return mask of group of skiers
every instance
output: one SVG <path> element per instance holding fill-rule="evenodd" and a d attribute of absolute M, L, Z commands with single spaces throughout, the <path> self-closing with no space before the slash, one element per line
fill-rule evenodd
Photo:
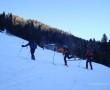
<path fill-rule="evenodd" d="M 91 71 L 93 69 L 92 65 L 92 61 L 94 56 L 92 50 L 93 49 L 89 46 L 88 45 L 86 52 L 85 57 L 86 55 L 86 69 L 88 69 L 88 64 L 90 64 Z M 26 45 L 22 45 L 22 47 L 25 47 L 30 46 L 31 59 L 34 60 L 35 60 L 35 55 L 34 54 L 38 44 L 35 40 L 30 40 Z M 64 56 L 64 60 L 65 66 L 69 66 L 67 64 L 67 57 L 69 59 L 73 58 L 73 55 L 70 55 L 69 50 L 68 48 L 64 48 L 64 53 L 63 51 Z"/>

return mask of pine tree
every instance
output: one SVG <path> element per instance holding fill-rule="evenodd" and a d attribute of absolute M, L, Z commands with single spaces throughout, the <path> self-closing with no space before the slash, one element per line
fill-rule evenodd
<path fill-rule="evenodd" d="M 107 41 L 108 39 L 106 34 L 104 33 L 102 38 L 101 41 L 103 43 L 107 43 Z"/>

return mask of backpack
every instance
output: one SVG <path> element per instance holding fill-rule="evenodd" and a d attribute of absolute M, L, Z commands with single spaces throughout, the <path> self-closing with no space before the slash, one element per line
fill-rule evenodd
<path fill-rule="evenodd" d="M 93 57 L 93 53 L 92 52 L 88 50 L 86 53 L 86 57 Z"/>

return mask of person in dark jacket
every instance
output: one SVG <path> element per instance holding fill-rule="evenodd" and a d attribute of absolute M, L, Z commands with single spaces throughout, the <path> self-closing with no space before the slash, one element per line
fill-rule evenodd
<path fill-rule="evenodd" d="M 93 56 L 93 52 L 92 51 L 88 49 L 86 52 L 86 59 L 87 57 L 86 64 L 86 69 L 88 69 L 88 63 L 90 65 L 91 71 L 93 69 L 92 64 Z"/>
<path fill-rule="evenodd" d="M 69 66 L 67 65 L 67 61 L 66 58 L 70 59 L 74 57 L 72 56 L 70 56 L 69 50 L 66 48 L 64 51 L 64 60 L 65 66 Z"/>
<path fill-rule="evenodd" d="M 26 45 L 22 45 L 22 47 L 25 47 L 30 46 L 31 59 L 34 60 L 35 60 L 35 55 L 34 57 L 35 50 L 37 47 L 37 42 L 33 40 L 30 40 Z"/>

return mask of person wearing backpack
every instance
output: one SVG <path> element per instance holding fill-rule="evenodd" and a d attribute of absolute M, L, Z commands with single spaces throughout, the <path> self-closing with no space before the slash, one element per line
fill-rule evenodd
<path fill-rule="evenodd" d="M 35 50 L 37 47 L 37 42 L 33 40 L 31 40 L 26 44 L 21 46 L 24 47 L 30 46 L 31 59 L 34 60 L 35 60 L 35 55 L 34 57 Z"/>
<path fill-rule="evenodd" d="M 93 56 L 93 52 L 91 50 L 87 49 L 86 54 L 86 59 L 87 57 L 86 64 L 86 69 L 88 69 L 88 63 L 90 66 L 91 70 L 93 70 L 92 64 Z"/>

